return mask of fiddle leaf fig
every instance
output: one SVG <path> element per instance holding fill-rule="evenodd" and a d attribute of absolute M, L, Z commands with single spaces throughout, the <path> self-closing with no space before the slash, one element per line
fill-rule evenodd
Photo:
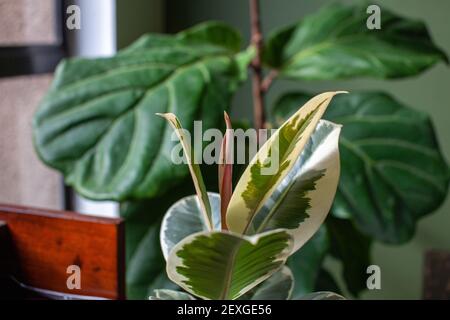
<path fill-rule="evenodd" d="M 312 238 L 298 251 L 289 257 L 287 264 L 293 272 L 294 286 L 292 294 L 292 298 L 295 299 L 300 297 L 315 290 L 319 277 L 320 269 L 329 250 L 330 242 L 329 236 L 326 228 L 323 225 Z M 331 288 L 325 288 L 328 290 Z"/>
<path fill-rule="evenodd" d="M 341 162 L 341 176 L 338 189 L 332 210 L 333 214 L 339 217 L 352 218 L 361 231 L 382 241 L 390 243 L 402 243 L 411 238 L 414 232 L 416 221 L 437 208 L 446 197 L 450 177 L 448 166 L 441 153 L 429 117 L 425 114 L 403 105 L 390 96 L 379 92 L 361 92 L 336 97 L 324 117 L 343 126 L 340 142 Z M 272 117 L 275 123 L 280 123 L 295 112 L 297 105 L 311 96 L 300 93 L 290 93 L 282 97 L 275 106 Z"/>
<path fill-rule="evenodd" d="M 177 288 L 168 278 L 164 270 L 164 259 L 158 244 L 159 227 L 158 223 L 150 226 L 147 233 L 137 247 L 131 258 L 127 264 L 127 297 L 131 299 L 143 299 L 153 292 L 154 289 L 169 288 Z"/>
<path fill-rule="evenodd" d="M 67 184 L 73 186 L 79 193 L 88 198 L 117 200 L 147 198 L 163 193 L 187 174 L 187 166 L 176 166 L 170 160 L 170 149 L 175 144 L 171 140 L 171 131 L 166 122 L 155 116 L 155 113 L 176 112 L 182 122 L 189 124 L 191 130 L 194 119 L 202 119 L 204 129 L 217 126 L 239 82 L 245 78 L 247 65 L 253 54 L 248 50 L 239 55 L 240 37 L 235 30 L 221 23 L 206 23 L 173 36 L 163 35 L 145 35 L 134 44 L 110 58 L 89 59 L 77 58 L 66 60 L 58 67 L 52 87 L 40 105 L 34 119 L 34 143 L 40 157 L 46 164 L 63 172 Z"/>
<path fill-rule="evenodd" d="M 308 16 L 298 23 L 276 31 L 269 37 L 264 52 L 265 62 L 271 67 L 279 70 L 279 76 L 296 79 L 318 79 L 322 80 L 346 78 L 358 76 L 367 76 L 379 78 L 394 78 L 414 75 L 435 64 L 440 61 L 448 61 L 444 53 L 434 45 L 425 25 L 421 22 L 398 16 L 383 8 L 381 16 L 381 29 L 370 30 L 366 25 L 367 15 L 366 10 L 368 5 L 350 6 L 335 4 L 326 7 L 314 14 Z"/>
<path fill-rule="evenodd" d="M 330 253 L 337 259 L 341 261 L 342 265 L 342 275 L 345 281 L 347 289 L 353 295 L 358 296 L 359 293 L 367 288 L 367 267 L 372 264 L 370 255 L 371 243 L 371 239 L 358 231 L 353 225 L 352 220 L 346 219 L 340 219 L 331 217 L 327 222 L 327 228 L 329 232 L 330 242 Z"/>

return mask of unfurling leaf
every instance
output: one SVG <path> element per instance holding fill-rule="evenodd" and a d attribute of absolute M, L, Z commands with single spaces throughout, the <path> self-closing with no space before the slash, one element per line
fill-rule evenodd
<path fill-rule="evenodd" d="M 232 185 L 233 163 L 234 159 L 233 158 L 234 145 L 233 141 L 234 137 L 232 129 L 231 120 L 226 112 L 224 112 L 224 117 L 226 125 L 226 131 L 222 143 L 219 162 L 218 166 L 219 174 L 219 187 L 221 210 L 221 220 L 222 230 L 228 230 L 226 223 L 226 213 L 232 194 Z"/>

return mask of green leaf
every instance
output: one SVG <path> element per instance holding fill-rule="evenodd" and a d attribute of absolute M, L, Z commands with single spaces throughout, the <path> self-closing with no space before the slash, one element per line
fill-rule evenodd
<path fill-rule="evenodd" d="M 319 95 L 311 99 L 281 126 L 267 141 L 260 149 L 242 175 L 236 186 L 235 190 L 230 201 L 227 213 L 227 225 L 230 230 L 237 233 L 252 233 L 251 229 L 252 221 L 262 207 L 279 185 L 292 169 L 308 140 L 326 109 L 333 96 L 341 92 L 327 92 Z"/>
<path fill-rule="evenodd" d="M 158 289 L 154 290 L 154 295 L 149 297 L 149 300 L 196 300 L 194 297 L 184 292 L 172 290 L 164 289 Z"/>
<path fill-rule="evenodd" d="M 147 35 L 125 50 L 110 58 L 91 59 L 77 58 L 66 60 L 58 67 L 52 87 L 40 105 L 33 122 L 34 144 L 41 159 L 48 165 L 59 170 L 64 174 L 66 182 L 86 197 L 94 199 L 111 199 L 120 201 L 153 197 L 163 194 L 188 174 L 187 167 L 173 164 L 171 160 L 171 150 L 175 143 L 171 138 L 172 132 L 164 121 L 156 117 L 155 113 L 175 112 L 191 132 L 194 119 L 203 119 L 203 129 L 218 126 L 236 88 L 245 75 L 244 69 L 249 53 L 238 55 L 239 37 L 234 29 L 219 23 L 207 23 L 173 36 L 163 35 Z"/>
<path fill-rule="evenodd" d="M 159 225 L 156 224 L 151 226 L 147 233 L 138 246 L 127 265 L 127 272 L 126 276 L 127 284 L 127 297 L 130 299 L 145 299 L 152 293 L 154 289 L 165 288 L 177 288 L 167 277 L 165 271 L 165 262 L 159 246 Z"/>
<path fill-rule="evenodd" d="M 128 263 L 131 259 L 140 243 L 148 232 L 151 226 L 155 225 L 160 223 L 163 213 L 159 211 L 159 207 L 154 207 L 157 203 L 153 200 L 142 201 L 126 202 L 120 204 L 120 216 L 125 219 L 125 242 L 126 262 Z M 155 210 L 148 210 L 153 206 Z"/>
<path fill-rule="evenodd" d="M 283 268 L 274 274 L 269 278 L 256 287 L 251 297 L 251 300 L 288 300 L 290 299 L 294 283 L 293 276 L 291 270 L 287 267 L 283 265 Z"/>
<path fill-rule="evenodd" d="M 320 120 L 316 128 L 292 169 L 279 185 L 256 216 L 253 223 L 254 227 L 258 232 L 281 228 L 287 228 L 294 239 L 294 252 L 304 245 L 314 234 L 322 224 L 331 208 L 338 184 L 340 167 L 338 141 L 341 127 L 328 121 Z"/>
<path fill-rule="evenodd" d="M 121 217 L 125 219 L 126 236 L 127 274 L 127 297 L 135 299 L 147 299 L 150 294 L 153 294 L 153 289 L 172 288 L 178 288 L 167 277 L 165 269 L 165 261 L 162 257 L 161 246 L 159 240 L 148 235 L 154 232 L 153 229 L 158 228 L 164 215 L 171 206 L 182 197 L 190 195 L 195 191 L 189 177 L 186 177 L 180 185 L 174 188 L 163 196 L 151 199 L 125 202 L 121 203 L 120 210 Z M 213 178 L 207 180 L 207 189 L 213 189 L 217 187 L 217 179 L 214 179 L 217 168 L 216 166 L 202 165 L 202 171 Z M 136 272 L 130 272 L 130 264 L 133 260 L 135 265 L 133 267 Z M 215 211 L 215 204 L 212 200 L 213 205 L 212 210 Z M 154 272 L 155 268 L 159 268 L 160 272 Z"/>
<path fill-rule="evenodd" d="M 371 240 L 366 236 L 362 234 L 355 228 L 350 220 L 334 218 L 327 220 L 327 228 L 329 231 L 331 248 L 331 252 L 333 256 L 342 262 L 343 272 L 343 276 L 349 292 L 356 296 L 362 291 L 367 289 L 366 281 L 368 277 L 367 268 L 371 263 L 370 253 L 371 245 Z"/>
<path fill-rule="evenodd" d="M 318 272 L 317 280 L 315 286 L 315 291 L 331 291 L 342 295 L 342 291 L 337 282 L 329 271 L 322 267 Z"/>
<path fill-rule="evenodd" d="M 378 92 L 361 92 L 335 97 L 324 118 L 343 125 L 340 141 L 341 167 L 341 177 L 332 210 L 334 216 L 352 218 L 360 230 L 367 234 L 387 243 L 402 243 L 410 239 L 414 233 L 416 222 L 422 217 L 435 210 L 444 200 L 448 192 L 449 168 L 440 151 L 430 119 L 426 114 L 402 105 L 391 96 Z M 298 93 L 292 93 L 284 96 L 274 108 L 272 118 L 277 123 L 295 112 L 297 103 L 303 101 L 310 95 Z"/>
<path fill-rule="evenodd" d="M 172 248 L 189 235 L 203 231 L 208 231 L 209 228 L 202 214 L 197 195 L 193 195 L 181 199 L 172 205 L 164 216 L 161 226 L 160 237 L 161 246 L 164 257 L 167 258 Z M 209 200 L 211 204 L 213 225 L 215 230 L 221 230 L 220 203 L 220 196 L 216 193 L 208 193 Z"/>
<path fill-rule="evenodd" d="M 176 37 L 182 42 L 188 45 L 196 44 L 201 46 L 206 44 L 215 46 L 228 48 L 231 52 L 237 52 L 240 50 L 242 41 L 241 36 L 239 33 L 226 24 L 219 21 L 208 21 L 208 22 L 200 24 L 182 32 L 178 33 Z"/>
<path fill-rule="evenodd" d="M 331 292 L 324 291 L 322 292 L 316 292 L 305 295 L 298 299 L 296 300 L 346 300 L 344 297 L 338 294 Z"/>
<path fill-rule="evenodd" d="M 319 273 L 324 259 L 328 252 L 329 248 L 329 237 L 325 225 L 319 229 L 319 230 L 301 249 L 289 257 L 287 265 L 289 266 L 293 273 L 294 279 L 294 286 L 292 296 L 295 299 L 308 293 L 314 291 L 319 277 Z"/>
<path fill-rule="evenodd" d="M 249 237 L 227 232 L 202 232 L 189 236 L 179 243 L 171 251 L 167 263 L 167 271 L 169 278 L 189 293 L 205 299 L 236 299 L 250 290 L 269 277 L 283 266 L 292 248 L 292 239 L 285 230 L 275 230 Z"/>
<path fill-rule="evenodd" d="M 280 76 L 297 79 L 318 79 L 322 80 L 346 78 L 357 76 L 367 76 L 379 78 L 394 78 L 414 75 L 430 67 L 440 61 L 448 61 L 444 53 L 434 45 L 426 27 L 422 22 L 398 16 L 383 8 L 381 15 L 381 30 L 371 30 L 366 27 L 366 23 L 368 16 L 366 12 L 367 5 L 349 6 L 335 4 L 325 7 L 316 13 L 305 18 L 298 23 L 281 29 L 270 35 L 264 50 L 264 60 L 271 67 L 279 70 Z"/>

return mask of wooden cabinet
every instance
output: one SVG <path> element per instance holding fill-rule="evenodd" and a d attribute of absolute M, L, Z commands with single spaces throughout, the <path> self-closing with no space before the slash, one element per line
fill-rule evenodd
<path fill-rule="evenodd" d="M 4 284 L 0 289 L 4 298 L 12 297 L 6 291 L 14 285 L 24 288 L 35 296 L 50 298 L 92 298 L 125 299 L 124 222 L 120 219 L 100 218 L 69 212 L 46 210 L 25 207 L 4 205 L 0 205 L 0 276 Z"/>

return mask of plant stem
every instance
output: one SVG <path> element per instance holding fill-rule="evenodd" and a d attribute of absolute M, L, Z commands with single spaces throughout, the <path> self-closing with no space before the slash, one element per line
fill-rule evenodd
<path fill-rule="evenodd" d="M 255 46 L 256 52 L 255 58 L 253 60 L 251 65 L 253 70 L 252 83 L 254 126 L 258 130 L 264 128 L 265 124 L 264 92 L 262 85 L 263 79 L 261 61 L 261 54 L 263 42 L 263 36 L 261 30 L 259 0 L 250 0 L 251 35 L 251 43 Z"/>
<path fill-rule="evenodd" d="M 261 88 L 264 93 L 268 91 L 271 85 L 278 75 L 278 70 L 272 69 L 269 73 L 263 80 L 261 86 Z"/>

